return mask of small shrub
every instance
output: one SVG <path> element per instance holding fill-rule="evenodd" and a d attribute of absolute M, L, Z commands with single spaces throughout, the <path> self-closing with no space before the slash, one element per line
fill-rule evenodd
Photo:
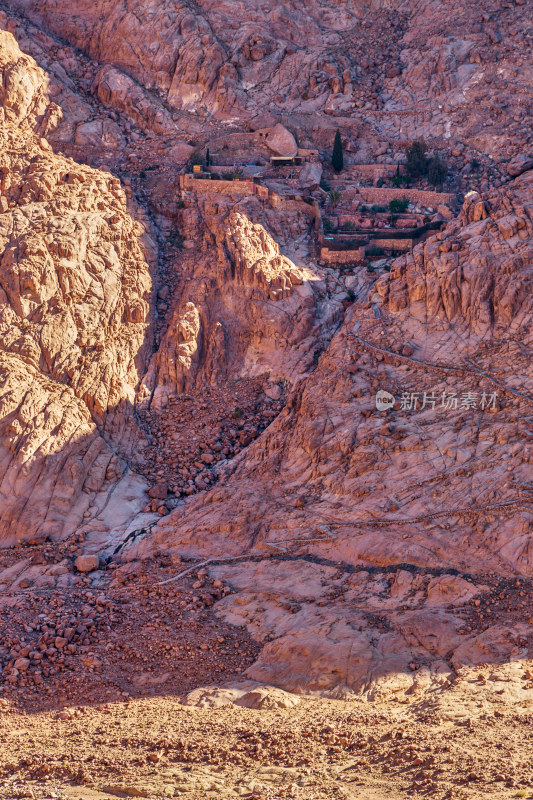
<path fill-rule="evenodd" d="M 146 179 L 147 175 L 146 170 L 142 169 L 139 174 L 139 176 L 142 180 Z"/>
<path fill-rule="evenodd" d="M 388 209 L 384 206 L 380 205 L 372 205 L 369 209 L 371 213 L 382 213 L 386 211 Z"/>
<path fill-rule="evenodd" d="M 355 230 L 355 223 L 352 221 L 348 221 L 344 223 L 343 222 L 342 228 L 347 231 L 351 231 Z"/>
<path fill-rule="evenodd" d="M 244 413 L 242 409 L 243 408 L 241 408 L 237 406 L 234 411 L 232 415 L 233 420 L 234 419 L 240 419 L 242 418 Z"/>
<path fill-rule="evenodd" d="M 377 180 L 376 184 L 377 188 L 382 188 L 385 182 L 383 178 L 381 177 Z"/>
<path fill-rule="evenodd" d="M 391 213 L 404 213 L 408 208 L 409 204 L 409 200 L 405 197 L 400 199 L 396 198 L 390 201 L 389 205 L 389 209 Z"/>
<path fill-rule="evenodd" d="M 333 230 L 333 226 L 330 220 L 328 219 L 324 219 L 323 222 L 323 229 L 325 234 L 329 233 Z"/>
<path fill-rule="evenodd" d="M 176 231 L 171 231 L 168 235 L 167 239 L 170 245 L 175 247 L 181 249 L 183 245 L 183 236 Z"/>
<path fill-rule="evenodd" d="M 320 187 L 323 191 L 328 192 L 330 191 L 330 186 L 328 182 L 324 179 L 321 179 L 320 183 Z"/>
<path fill-rule="evenodd" d="M 223 179 L 228 180 L 232 180 L 239 179 L 243 177 L 243 172 L 242 168 L 236 168 L 228 172 L 223 174 Z"/>
<path fill-rule="evenodd" d="M 223 176 L 223 180 L 230 181 L 237 181 L 241 179 L 244 173 L 240 167 L 229 172 L 225 172 Z"/>
<path fill-rule="evenodd" d="M 341 193 L 337 190 L 336 189 L 332 189 L 329 193 L 329 198 L 332 208 L 334 208 L 335 209 L 340 201 L 341 197 Z"/>
<path fill-rule="evenodd" d="M 397 188 L 401 188 L 403 186 L 407 186 L 407 187 L 411 185 L 411 177 L 408 175 L 402 175 L 398 173 L 391 180 L 393 187 Z"/>

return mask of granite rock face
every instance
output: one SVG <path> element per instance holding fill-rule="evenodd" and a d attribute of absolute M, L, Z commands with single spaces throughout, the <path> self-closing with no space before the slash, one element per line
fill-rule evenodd
<path fill-rule="evenodd" d="M 126 465 L 118 454 L 101 436 L 122 433 L 124 453 L 136 446 L 130 432 L 129 416 L 146 349 L 150 287 L 148 266 L 140 240 L 141 229 L 127 211 L 124 193 L 118 180 L 55 154 L 41 133 L 51 111 L 46 96 L 46 76 L 29 57 L 22 54 L 10 33 L 0 32 L 0 69 L 2 77 L 1 174 L 0 261 L 2 277 L 0 287 L 1 430 L 0 537 L 4 542 L 37 535 L 61 536 L 79 523 L 95 491 L 120 479 Z"/>
<path fill-rule="evenodd" d="M 295 378 L 308 364 L 317 334 L 318 306 L 324 300 L 322 289 L 312 290 L 313 275 L 309 270 L 297 266 L 281 252 L 278 244 L 262 224 L 252 223 L 248 214 L 222 207 L 215 216 L 209 203 L 187 211 L 188 226 L 204 231 L 205 252 L 201 261 L 196 263 L 193 274 L 183 289 L 181 303 L 175 310 L 159 349 L 152 359 L 139 393 L 142 402 L 157 408 L 166 407 L 170 396 L 189 392 L 194 386 L 211 386 L 237 375 L 246 376 L 272 374 L 272 379 Z M 298 356 L 292 351 L 297 345 L 300 349 Z"/>
<path fill-rule="evenodd" d="M 319 2 L 301 3 L 285 0 L 271 8 L 256 0 L 243 5 L 230 0 L 215 4 L 201 0 L 192 9 L 186 1 L 131 9 L 121 0 L 78 0 L 66 11 L 59 0 L 10 0 L 9 6 L 24 14 L 41 28 L 59 36 L 104 65 L 94 81 L 100 99 L 127 109 L 132 118 L 160 133 L 176 129 L 169 107 L 181 112 L 208 113 L 222 119 L 248 118 L 273 111 L 278 123 L 280 114 L 340 116 L 345 133 L 356 134 L 362 124 L 378 124 L 383 135 L 403 139 L 424 136 L 488 155 L 502 163 L 531 149 L 531 133 L 525 121 L 532 102 L 527 88 L 532 66 L 527 58 L 529 21 L 520 2 L 503 7 L 490 0 L 457 8 L 448 3 L 367 0 L 359 3 L 340 3 L 326 12 Z M 302 117 L 302 135 L 308 133 Z"/>

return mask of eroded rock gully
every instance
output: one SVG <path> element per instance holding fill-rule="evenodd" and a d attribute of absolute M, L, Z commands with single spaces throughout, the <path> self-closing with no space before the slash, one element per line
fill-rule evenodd
<path fill-rule="evenodd" d="M 131 10 L 120 3 L 78 3 L 66 13 L 52 0 L 11 0 L 0 13 L 0 670 L 2 796 L 99 795 L 155 796 L 354 797 L 457 796 L 462 783 L 472 799 L 528 791 L 532 784 L 526 733 L 532 709 L 531 525 L 532 493 L 531 276 L 533 217 L 529 40 L 533 32 L 528 1 L 461 8 L 442 3 L 281 4 L 196 3 Z M 318 260 L 314 204 L 327 202 L 317 188 L 307 205 L 297 198 L 303 186 L 284 173 L 291 194 L 279 201 L 280 182 L 269 193 L 182 191 L 179 174 L 191 156 L 222 150 L 229 162 L 250 146 L 260 161 L 289 147 L 316 148 L 325 164 L 337 125 L 353 165 L 396 163 L 407 141 L 422 135 L 449 158 L 448 188 L 460 198 L 460 213 L 406 254 L 355 269 L 330 268 Z M 17 736 L 23 713 L 31 713 L 35 731 L 26 741 Z M 378 412 L 375 400 L 380 389 L 395 396 L 394 408 Z"/>

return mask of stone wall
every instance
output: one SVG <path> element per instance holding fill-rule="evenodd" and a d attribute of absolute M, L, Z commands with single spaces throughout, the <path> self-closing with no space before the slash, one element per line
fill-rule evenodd
<path fill-rule="evenodd" d="M 205 179 L 198 179 L 190 174 L 181 174 L 180 179 L 180 186 L 182 190 L 214 195 L 216 194 L 256 196 L 268 202 L 274 209 L 288 211 L 300 211 L 319 222 L 320 212 L 317 203 L 309 204 L 302 199 L 298 200 L 280 195 L 267 187 L 249 180 L 237 180 L 233 181 Z"/>
<path fill-rule="evenodd" d="M 361 247 L 353 250 L 331 250 L 323 246 L 320 251 L 320 258 L 327 263 L 338 265 L 356 263 L 363 263 L 365 259 L 365 247 Z"/>
<path fill-rule="evenodd" d="M 268 195 L 270 204 L 275 210 L 294 211 L 299 211 L 304 213 L 315 219 L 318 212 L 319 214 L 317 206 L 309 204 L 302 200 L 289 199 L 270 190 L 269 189 Z"/>
<path fill-rule="evenodd" d="M 370 180 L 375 183 L 381 178 L 390 178 L 397 174 L 397 165 L 393 164 L 365 164 L 363 165 L 349 165 L 343 170 L 351 178 L 356 178 Z M 400 165 L 400 172 L 402 175 L 405 171 L 405 168 Z"/>
<path fill-rule="evenodd" d="M 332 230 L 335 229 L 335 220 L 340 230 L 345 225 L 352 223 L 354 231 L 360 229 L 364 230 L 368 227 L 369 231 L 375 229 L 377 225 L 364 226 L 361 222 L 362 214 L 346 214 L 340 213 L 336 218 L 328 217 L 333 226 Z M 399 215 L 395 220 L 394 228 L 398 229 L 411 229 L 423 226 L 424 214 L 411 214 Z M 389 221 L 390 217 L 390 213 L 382 214 L 378 213 L 374 215 L 375 221 Z M 393 230 L 387 226 L 386 230 Z M 371 223 L 372 219 L 366 218 Z"/>
<path fill-rule="evenodd" d="M 405 188 L 380 188 L 360 187 L 359 194 L 364 202 L 380 205 L 388 205 L 392 199 L 401 199 L 406 197 L 411 203 L 429 208 L 437 208 L 438 205 L 453 206 L 456 202 L 455 194 L 432 191 L 425 191 Z"/>
<path fill-rule="evenodd" d="M 383 239 L 375 238 L 371 240 L 368 249 L 377 248 L 389 251 L 410 252 L 413 246 L 414 240 L 411 238 L 397 238 L 399 239 L 387 238 Z"/>
<path fill-rule="evenodd" d="M 247 180 L 238 180 L 234 181 L 224 180 L 198 179 L 189 174 L 180 175 L 180 189 L 187 191 L 192 191 L 205 194 L 250 195 L 256 194 L 256 185 L 253 181 Z"/>

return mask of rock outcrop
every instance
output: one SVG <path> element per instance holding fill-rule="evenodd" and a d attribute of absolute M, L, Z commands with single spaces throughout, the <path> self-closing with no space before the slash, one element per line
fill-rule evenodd
<path fill-rule="evenodd" d="M 205 230 L 205 254 L 181 292 L 182 302 L 173 314 L 158 351 L 153 357 L 139 392 L 140 401 L 160 409 L 168 404 L 169 397 L 189 391 L 195 386 L 214 386 L 234 377 L 270 376 L 272 380 L 295 380 L 311 361 L 313 344 L 316 339 L 317 307 L 321 300 L 321 287 L 313 292 L 313 283 L 319 283 L 318 276 L 305 268 L 298 267 L 282 254 L 278 245 L 262 224 L 252 222 L 248 214 L 219 207 L 215 215 L 209 202 L 204 208 L 197 207 L 185 216 L 189 226 Z M 292 351 L 299 347 L 299 359 Z"/>
<path fill-rule="evenodd" d="M 396 262 L 394 270 L 375 287 L 393 313 L 404 309 L 415 309 L 418 303 L 424 305 L 428 319 L 452 323 L 459 317 L 467 322 L 471 333 L 480 337 L 487 334 L 499 337 L 517 332 L 532 315 L 530 277 L 526 268 L 532 257 L 533 218 L 530 201 L 533 175 L 532 171 L 513 181 L 507 192 L 495 191 L 483 196 L 473 191 L 466 197 L 463 208 L 456 221 L 449 224 L 444 232 L 417 249 L 412 255 Z"/>
<path fill-rule="evenodd" d="M 1 448 L 0 539 L 4 544 L 22 537 L 66 535 L 78 525 L 97 490 L 118 480 L 126 467 L 119 454 L 135 452 L 139 442 L 130 422 L 136 384 L 151 346 L 146 341 L 151 282 L 140 238 L 142 230 L 127 211 L 125 194 L 118 180 L 54 153 L 41 132 L 50 115 L 46 76 L 29 57 L 22 54 L 11 34 L 0 32 L 1 103 L 3 108 L 0 130 L 3 146 L 1 158 L 0 271 L 0 354 L 2 363 L 0 429 Z"/>

